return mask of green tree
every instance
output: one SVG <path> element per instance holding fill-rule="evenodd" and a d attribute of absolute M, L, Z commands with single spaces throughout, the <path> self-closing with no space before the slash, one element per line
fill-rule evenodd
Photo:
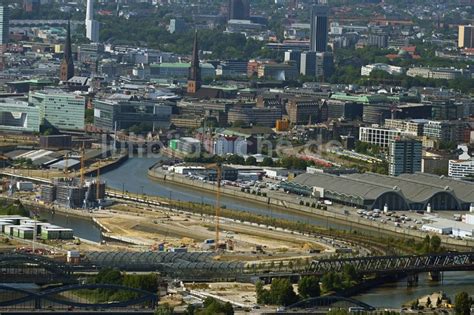
<path fill-rule="evenodd" d="M 431 301 L 430 297 L 428 297 L 426 301 L 426 306 L 427 308 L 431 307 L 432 302 Z"/>
<path fill-rule="evenodd" d="M 207 298 L 206 298 L 203 304 L 204 308 L 195 312 L 195 314 L 200 315 L 212 315 L 216 314 L 227 315 L 233 315 L 234 311 L 232 306 L 229 302 L 223 303 L 221 303 L 215 299 L 209 297 Z"/>
<path fill-rule="evenodd" d="M 470 309 L 472 302 L 467 292 L 461 292 L 457 294 L 456 294 L 454 303 L 455 305 L 454 309 L 456 315 L 469 315 L 470 313 Z"/>
<path fill-rule="evenodd" d="M 95 278 L 95 282 L 101 284 L 110 284 L 121 285 L 122 283 L 122 275 L 120 271 L 116 269 L 104 269 L 100 271 L 99 272 Z"/>
<path fill-rule="evenodd" d="M 328 272 L 322 277 L 321 281 L 322 285 L 322 289 L 326 292 L 337 291 L 343 289 L 343 282 L 341 274 L 334 272 Z"/>
<path fill-rule="evenodd" d="M 431 237 L 430 242 L 430 249 L 432 253 L 436 253 L 440 251 L 441 245 L 441 240 L 439 236 L 435 235 Z"/>
<path fill-rule="evenodd" d="M 85 123 L 88 124 L 92 124 L 94 121 L 94 109 L 89 109 L 89 108 L 85 110 Z"/>
<path fill-rule="evenodd" d="M 268 157 L 265 157 L 261 163 L 259 164 L 262 166 L 266 166 L 268 167 L 273 166 L 274 163 L 272 158 Z"/>
<path fill-rule="evenodd" d="M 360 281 L 359 276 L 360 275 L 358 275 L 354 266 L 349 264 L 347 264 L 343 266 L 343 276 L 342 274 L 343 279 L 344 287 L 350 287 Z"/>
<path fill-rule="evenodd" d="M 233 164 L 240 165 L 244 165 L 245 163 L 245 159 L 241 156 L 234 154 L 232 154 L 226 159 L 228 163 Z"/>
<path fill-rule="evenodd" d="M 313 276 L 304 276 L 306 277 L 301 277 L 298 283 L 298 291 L 300 296 L 305 299 L 310 298 L 316 297 L 320 296 L 320 289 L 319 280 L 317 277 Z"/>
<path fill-rule="evenodd" d="M 265 289 L 264 290 L 264 285 L 262 281 L 258 281 L 256 284 L 256 289 L 257 303 L 260 304 L 269 304 L 271 303 L 270 298 L 269 291 Z"/>
<path fill-rule="evenodd" d="M 280 305 L 287 306 L 292 304 L 297 301 L 297 296 L 294 291 L 291 282 L 287 279 L 273 279 L 270 289 L 270 299 L 273 305 Z"/>
<path fill-rule="evenodd" d="M 166 304 L 159 305 L 155 311 L 154 315 L 173 315 L 174 313 L 174 309 L 169 304 L 165 303 Z"/>
<path fill-rule="evenodd" d="M 250 165 L 253 166 L 257 165 L 257 161 L 255 157 L 251 156 L 250 156 L 246 159 L 245 163 L 246 165 Z"/>

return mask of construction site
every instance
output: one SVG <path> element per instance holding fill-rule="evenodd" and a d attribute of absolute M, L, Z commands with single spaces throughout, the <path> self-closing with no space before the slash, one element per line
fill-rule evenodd
<path fill-rule="evenodd" d="M 45 203 L 50 203 L 48 204 L 56 203 L 62 206 L 73 209 L 76 208 L 84 208 L 84 209 L 96 207 L 99 205 L 100 201 L 105 198 L 105 191 L 106 187 L 105 183 L 97 180 L 92 180 L 82 181 L 76 178 L 58 178 L 53 180 L 52 185 L 41 185 L 41 200 Z"/>

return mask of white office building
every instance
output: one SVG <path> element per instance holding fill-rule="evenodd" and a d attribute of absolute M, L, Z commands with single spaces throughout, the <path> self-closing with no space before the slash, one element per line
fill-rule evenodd
<path fill-rule="evenodd" d="M 457 149 L 463 152 L 459 156 L 457 160 L 449 160 L 448 169 L 448 175 L 454 178 L 461 179 L 467 176 L 474 176 L 474 158 L 469 155 L 469 151 L 467 145 L 458 145 Z"/>
<path fill-rule="evenodd" d="M 13 99 L 0 99 L 0 131 L 29 132 L 39 132 L 40 128 L 40 119 L 39 108 L 26 102 Z"/>
<path fill-rule="evenodd" d="M 448 166 L 448 175 L 451 177 L 461 179 L 467 176 L 474 176 L 474 159 L 472 158 L 468 160 L 450 160 Z"/>
<path fill-rule="evenodd" d="M 359 134 L 359 141 L 379 146 L 383 148 L 388 148 L 390 142 L 394 140 L 402 135 L 402 131 L 377 127 L 360 127 Z"/>
<path fill-rule="evenodd" d="M 99 42 L 99 30 L 100 26 L 98 21 L 94 20 L 94 15 L 93 0 L 87 0 L 87 7 L 85 25 L 86 23 L 86 36 L 91 42 L 95 43 Z"/>
<path fill-rule="evenodd" d="M 400 75 L 404 73 L 404 69 L 402 67 L 392 66 L 387 64 L 381 63 L 377 63 L 375 64 L 370 64 L 362 67 L 361 70 L 361 75 L 364 76 L 370 76 L 371 72 L 375 70 L 378 71 L 383 71 L 391 75 Z"/>

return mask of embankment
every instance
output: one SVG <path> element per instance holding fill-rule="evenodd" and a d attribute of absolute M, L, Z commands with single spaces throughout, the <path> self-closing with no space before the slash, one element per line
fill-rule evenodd
<path fill-rule="evenodd" d="M 238 199 L 269 205 L 282 211 L 301 213 L 325 219 L 325 220 L 349 227 L 353 230 L 375 232 L 379 235 L 383 234 L 388 236 L 392 236 L 402 238 L 409 238 L 424 239 L 427 234 L 418 230 L 406 229 L 374 221 L 369 221 L 353 214 L 346 215 L 330 211 L 331 209 L 327 211 L 298 204 L 296 197 L 294 202 L 287 200 L 280 200 L 275 198 L 259 196 L 226 187 L 221 187 L 221 194 Z M 156 168 L 150 168 L 148 171 L 148 176 L 153 179 L 194 188 L 198 190 L 216 192 L 217 188 L 216 185 L 197 180 L 193 180 L 183 176 L 163 171 Z M 474 241 L 454 239 L 443 235 L 440 236 L 444 245 L 450 248 L 462 251 L 471 250 L 474 246 Z"/>

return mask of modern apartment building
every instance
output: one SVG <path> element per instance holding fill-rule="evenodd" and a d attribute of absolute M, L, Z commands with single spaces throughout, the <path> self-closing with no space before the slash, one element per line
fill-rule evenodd
<path fill-rule="evenodd" d="M 0 6 L 0 48 L 1 48 L 3 52 L 8 44 L 9 38 L 9 10 L 8 6 L 5 5 L 1 5 L 3 6 Z"/>
<path fill-rule="evenodd" d="M 0 131 L 19 132 L 39 132 L 40 128 L 40 119 L 39 108 L 26 102 L 13 99 L 0 99 Z"/>
<path fill-rule="evenodd" d="M 383 148 L 388 148 L 390 143 L 403 134 L 400 130 L 395 130 L 383 128 L 375 127 L 360 127 L 359 134 L 359 141 L 379 146 Z"/>
<path fill-rule="evenodd" d="M 474 26 L 470 25 L 460 25 L 458 31 L 458 47 L 461 48 L 474 48 Z"/>
<path fill-rule="evenodd" d="M 39 91 L 31 92 L 29 96 L 29 102 L 33 105 L 39 107 L 40 118 L 41 122 L 47 127 L 52 127 L 61 130 L 84 130 L 85 124 L 85 113 L 86 101 L 85 97 L 75 94 L 52 90 L 43 90 Z"/>
<path fill-rule="evenodd" d="M 98 128 L 106 130 L 123 129 L 127 129 L 133 126 L 141 125 L 145 127 L 149 127 L 150 131 L 162 128 L 169 128 L 172 110 L 170 106 L 147 101 L 109 100 L 98 100 L 94 102 L 94 125 Z"/>
<path fill-rule="evenodd" d="M 412 173 L 421 172 L 422 162 L 422 142 L 414 139 L 395 139 L 389 143 L 389 175 L 396 176 L 406 173 Z"/>
<path fill-rule="evenodd" d="M 467 134 L 470 130 L 466 122 L 460 121 L 429 121 L 424 125 L 423 136 L 436 140 L 448 142 L 464 142 L 468 136 Z"/>
<path fill-rule="evenodd" d="M 397 129 L 402 131 L 407 134 L 409 134 L 415 136 L 423 136 L 424 126 L 428 121 L 423 119 L 402 120 L 400 119 L 386 119 L 384 125 L 385 128 L 393 129 Z"/>
<path fill-rule="evenodd" d="M 470 158 L 472 159 L 464 160 L 450 160 L 448 166 L 448 175 L 451 177 L 459 179 L 465 178 L 467 176 L 474 176 L 474 158 Z"/>

